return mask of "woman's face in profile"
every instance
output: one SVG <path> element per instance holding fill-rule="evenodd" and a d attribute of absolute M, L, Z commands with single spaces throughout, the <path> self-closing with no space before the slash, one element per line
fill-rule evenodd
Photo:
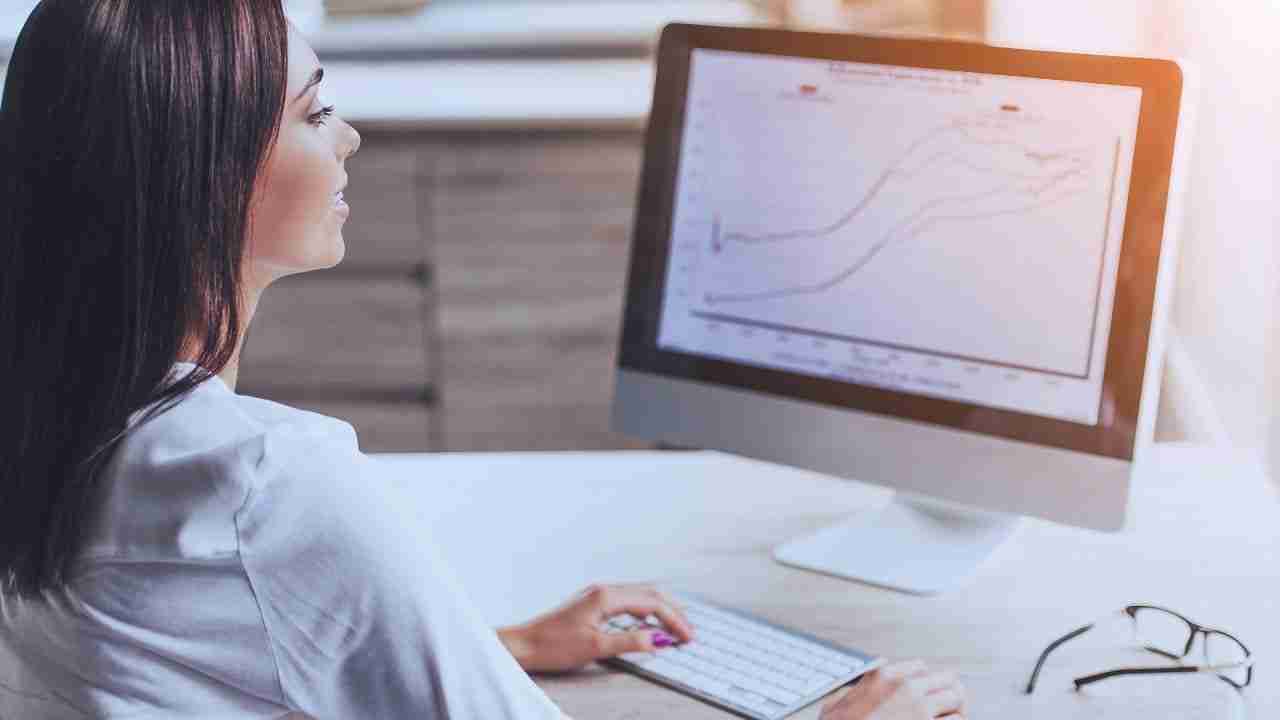
<path fill-rule="evenodd" d="M 246 268 L 248 284 L 259 289 L 285 275 L 335 266 L 343 259 L 345 248 L 342 230 L 349 210 L 338 194 L 347 184 L 345 161 L 360 145 L 360 134 L 335 114 L 327 114 L 323 84 L 312 82 L 320 65 L 314 51 L 290 23 L 289 32 L 287 93 L 277 139 L 256 186 Z"/>

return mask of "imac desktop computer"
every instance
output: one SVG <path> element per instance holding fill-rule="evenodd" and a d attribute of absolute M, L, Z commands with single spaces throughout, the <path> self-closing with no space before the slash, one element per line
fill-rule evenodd
<path fill-rule="evenodd" d="M 675 25 L 663 32 L 630 259 L 613 412 L 615 430 L 662 443 L 719 450 L 897 489 L 886 509 L 781 545 L 773 555 L 786 564 L 912 592 L 937 593 L 968 577 L 1024 515 L 1110 532 L 1124 527 L 1131 470 L 1152 441 L 1189 127 L 1190 77 L 1180 62 L 1007 48 L 952 41 Z"/>

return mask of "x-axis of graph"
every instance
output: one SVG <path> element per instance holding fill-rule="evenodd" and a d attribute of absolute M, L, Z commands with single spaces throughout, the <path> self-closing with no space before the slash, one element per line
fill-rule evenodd
<path fill-rule="evenodd" d="M 1088 375 L 1006 362 L 989 358 L 959 354 L 859 337 L 834 333 L 789 325 L 702 311 L 691 311 L 691 315 L 700 319 L 780 332 L 792 333 L 820 339 L 856 343 L 885 349 L 931 356 L 964 362 L 980 363 L 1005 369 L 1036 373 L 1076 380 L 1088 380 Z"/>

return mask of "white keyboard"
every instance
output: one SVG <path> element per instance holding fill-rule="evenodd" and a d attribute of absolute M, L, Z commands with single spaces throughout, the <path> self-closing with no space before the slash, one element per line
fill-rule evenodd
<path fill-rule="evenodd" d="M 684 605 L 685 615 L 695 629 L 695 641 L 647 653 L 627 653 L 603 662 L 624 669 L 753 720 L 777 720 L 787 716 L 883 663 L 881 659 L 776 625 L 740 611 L 722 607 L 686 593 L 668 593 Z M 622 632 L 649 625 L 660 627 L 655 618 L 647 622 L 624 614 L 610 619 L 602 628 L 607 632 Z"/>

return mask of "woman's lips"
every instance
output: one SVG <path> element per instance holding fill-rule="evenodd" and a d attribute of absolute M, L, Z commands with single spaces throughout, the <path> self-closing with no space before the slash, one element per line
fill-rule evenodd
<path fill-rule="evenodd" d="M 337 192 L 334 197 L 334 210 L 345 217 L 349 214 L 350 210 L 349 206 L 345 201 L 342 192 Z"/>

